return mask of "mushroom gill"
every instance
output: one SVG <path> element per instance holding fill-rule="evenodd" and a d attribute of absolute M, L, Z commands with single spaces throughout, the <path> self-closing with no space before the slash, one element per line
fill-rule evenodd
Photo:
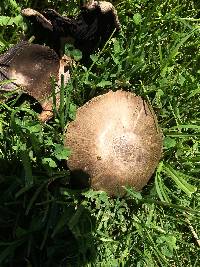
<path fill-rule="evenodd" d="M 88 177 L 92 188 L 96 190 L 103 190 L 112 196 L 123 196 L 125 192 L 124 186 L 131 186 L 140 191 L 147 183 L 152 175 L 161 157 L 162 151 L 162 135 L 157 125 L 156 117 L 152 110 L 142 98 L 131 93 L 119 90 L 115 92 L 111 91 L 103 95 L 94 98 L 78 109 L 75 121 L 69 123 L 65 138 L 65 146 L 71 148 L 71 155 L 68 160 L 67 164 L 72 173 L 73 179 L 77 179 L 80 177 Z M 86 185 L 89 181 L 85 181 Z"/>

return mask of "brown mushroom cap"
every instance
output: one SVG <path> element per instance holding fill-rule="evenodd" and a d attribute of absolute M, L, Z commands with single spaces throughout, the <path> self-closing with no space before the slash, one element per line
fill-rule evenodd
<path fill-rule="evenodd" d="M 162 151 L 162 136 L 161 132 L 157 127 L 157 123 L 155 115 L 152 110 L 142 98 L 131 93 L 119 90 L 115 92 L 111 91 L 103 95 L 94 98 L 78 109 L 75 121 L 69 123 L 67 130 L 65 141 L 65 146 L 70 148 L 72 153 L 67 163 L 70 170 L 75 174 L 87 174 L 90 178 L 90 183 L 93 189 L 106 191 L 109 195 L 114 196 L 119 195 L 121 196 L 126 192 L 122 186 L 131 186 L 140 191 L 147 183 L 152 175 L 161 157 Z"/>
<path fill-rule="evenodd" d="M 47 111 L 47 113 L 41 115 L 41 120 L 45 121 L 51 117 L 52 117 L 52 100 L 50 100 L 52 89 L 51 77 L 53 77 L 59 82 L 60 73 L 64 73 L 64 65 L 70 66 L 70 60 L 62 59 L 60 60 L 56 52 L 48 47 L 40 45 L 35 44 L 31 44 L 27 42 L 21 42 L 9 50 L 4 54 L 0 56 L 0 80 L 7 79 L 12 80 L 12 83 L 6 84 L 1 86 L 1 90 L 9 91 L 17 89 L 22 91 L 35 98 L 41 104 L 43 109 Z M 69 73 L 66 73 L 67 77 L 66 82 L 69 77 Z"/>

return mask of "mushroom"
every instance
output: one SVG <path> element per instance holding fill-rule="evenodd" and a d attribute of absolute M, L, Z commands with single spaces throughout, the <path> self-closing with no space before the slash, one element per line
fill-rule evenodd
<path fill-rule="evenodd" d="M 131 186 L 140 191 L 147 183 L 154 172 L 162 153 L 162 136 L 161 131 L 158 127 L 156 117 L 152 109 L 141 97 L 129 92 L 119 90 L 115 92 L 111 91 L 107 93 L 94 98 L 78 109 L 75 121 L 70 122 L 68 126 L 65 138 L 65 146 L 71 149 L 71 154 L 67 162 L 68 167 L 71 171 L 73 180 L 79 182 L 83 182 L 84 186 L 90 184 L 93 189 L 106 191 L 110 196 L 123 196 L 126 192 L 124 186 Z"/>
<path fill-rule="evenodd" d="M 60 55 L 62 55 L 64 50 L 64 44 L 69 41 L 75 45 L 75 47 L 82 51 L 83 55 L 83 59 L 87 59 L 89 55 L 93 53 L 97 47 L 102 47 L 109 38 L 114 30 L 118 31 L 120 28 L 120 24 L 118 19 L 117 12 L 113 5 L 111 3 L 103 1 L 91 1 L 86 4 L 81 4 L 81 11 L 77 18 L 69 18 L 65 16 L 62 16 L 53 9 L 45 9 L 42 14 L 32 9 L 28 8 L 22 10 L 22 15 L 26 17 L 31 21 L 34 27 L 32 31 L 35 36 L 37 42 L 45 41 L 51 47 Z"/>
<path fill-rule="evenodd" d="M 107 42 L 111 35 L 114 31 L 118 32 L 120 29 L 120 23 L 118 17 L 117 12 L 113 5 L 109 2 L 103 1 L 93 1 L 93 0 L 81 6 L 81 12 L 77 19 L 77 24 L 81 26 L 75 34 L 75 46 L 83 52 L 83 57 L 84 55 L 87 60 L 87 56 L 91 54 L 98 48 L 102 48 L 106 42 Z"/>
<path fill-rule="evenodd" d="M 54 77 L 59 85 L 60 76 L 62 72 L 65 76 L 65 82 L 68 82 L 69 76 L 70 58 L 65 56 L 60 60 L 58 56 L 55 51 L 47 47 L 40 45 L 35 44 L 31 44 L 27 42 L 20 42 L 20 43 L 8 50 L 7 52 L 0 56 L 0 81 L 7 80 L 11 80 L 11 82 L 7 84 L 3 83 L 0 87 L 1 91 L 11 91 L 15 90 L 24 92 L 35 99 L 42 105 L 43 111 L 39 117 L 42 121 L 46 121 L 53 116 L 52 107 L 51 93 L 52 89 L 51 77 Z M 57 94 L 57 104 L 59 101 L 59 94 Z M 65 75 L 64 72 L 64 66 L 65 68 Z"/>

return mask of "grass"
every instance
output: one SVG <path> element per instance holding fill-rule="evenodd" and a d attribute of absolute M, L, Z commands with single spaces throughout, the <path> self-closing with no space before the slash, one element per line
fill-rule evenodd
<path fill-rule="evenodd" d="M 92 66 L 86 67 L 79 63 L 73 68 L 71 83 L 61 90 L 62 111 L 55 111 L 55 118 L 47 124 L 41 124 L 37 118 L 37 114 L 27 101 L 17 105 L 15 99 L 1 104 L 0 123 L 0 266 L 24 266 L 28 267 L 49 266 L 131 266 L 135 267 L 174 266 L 199 266 L 200 258 L 199 238 L 200 232 L 200 184 L 199 180 L 200 166 L 200 114 L 199 110 L 200 76 L 200 31 L 199 20 L 200 4 L 196 1 L 123 0 L 114 2 L 123 28 L 117 37 L 112 37 L 103 49 L 92 56 Z M 109 198 L 105 192 L 96 192 L 91 190 L 80 192 L 69 188 L 70 175 L 65 166 L 64 159 L 71 153 L 63 147 L 63 135 L 68 121 L 74 118 L 76 108 L 95 96 L 111 88 L 115 90 L 122 88 L 136 93 L 151 103 L 158 117 L 159 125 L 163 129 L 164 141 L 163 157 L 149 184 L 139 193 L 128 187 L 126 197 L 121 199 Z M 2 52 L 19 41 L 21 34 L 27 29 L 19 14 L 22 7 L 35 5 L 34 1 L 20 1 L 21 5 L 13 0 L 6 2 L 1 8 L 0 25 L 1 29 L 0 48 Z M 67 4 L 62 1 L 47 2 L 43 1 L 39 4 L 53 6 L 61 13 L 77 13 L 76 3 Z"/>

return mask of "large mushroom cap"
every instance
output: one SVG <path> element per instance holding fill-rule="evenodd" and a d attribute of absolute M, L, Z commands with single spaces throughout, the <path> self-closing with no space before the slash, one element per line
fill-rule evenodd
<path fill-rule="evenodd" d="M 160 159 L 162 151 L 162 135 L 157 126 L 156 117 L 152 110 L 142 98 L 131 93 L 120 90 L 116 92 L 111 91 L 106 94 L 94 98 L 83 106 L 78 109 L 76 119 L 69 124 L 66 135 L 65 145 L 71 149 L 71 155 L 67 163 L 69 168 L 74 174 L 83 175 L 87 174 L 90 178 L 90 185 L 96 190 L 103 190 L 112 195 L 123 195 L 125 192 L 123 186 L 132 186 L 137 190 L 141 190 L 149 180 L 153 173 Z"/>
<path fill-rule="evenodd" d="M 70 59 L 65 56 L 60 60 L 56 52 L 48 47 L 36 44 L 31 44 L 27 42 L 21 42 L 10 49 L 5 53 L 0 56 L 0 81 L 7 79 L 13 81 L 10 83 L 1 85 L 0 89 L 6 91 L 10 91 L 15 89 L 19 89 L 36 99 L 41 104 L 43 109 L 48 109 L 48 116 L 44 115 L 42 120 L 44 121 L 51 117 L 52 117 L 52 103 L 49 99 L 51 95 L 52 87 L 51 78 L 55 78 L 58 82 L 61 74 L 64 74 L 64 66 L 70 67 Z M 66 73 L 67 78 L 65 80 L 69 79 L 69 73 Z M 68 60 L 67 62 L 66 57 Z"/>

